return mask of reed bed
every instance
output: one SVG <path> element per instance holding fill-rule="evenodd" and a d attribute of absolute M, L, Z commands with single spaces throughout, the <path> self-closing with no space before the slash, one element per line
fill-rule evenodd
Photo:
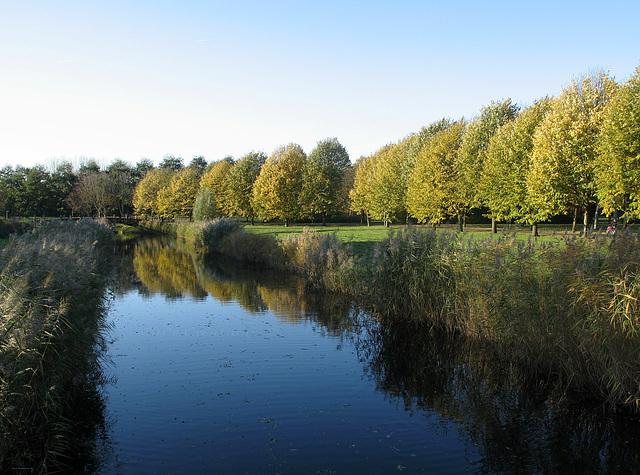
<path fill-rule="evenodd" d="M 114 234 L 104 225 L 90 220 L 76 222 L 53 222 L 11 240 L 0 254 L 0 352 L 0 471 L 25 470 L 34 473 L 43 473 L 63 467 L 72 444 L 74 425 L 72 406 L 74 389 L 81 387 L 95 374 L 103 341 L 104 323 L 102 319 L 106 282 L 109 271 L 108 258 Z"/>
<path fill-rule="evenodd" d="M 454 235 L 409 230 L 391 235 L 379 244 L 369 270 L 369 284 L 366 294 L 380 315 L 389 319 L 406 319 L 442 329 L 450 333 L 488 343 L 502 358 L 515 362 L 535 376 L 551 375 L 568 388 L 600 399 L 614 406 L 624 406 L 640 412 L 640 316 L 638 300 L 640 296 L 640 240 L 634 235 L 573 237 L 555 245 L 519 242 L 507 237 L 500 240 L 461 240 Z"/>

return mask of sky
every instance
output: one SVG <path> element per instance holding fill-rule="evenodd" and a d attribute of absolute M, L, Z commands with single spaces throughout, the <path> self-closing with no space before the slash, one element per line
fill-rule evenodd
<path fill-rule="evenodd" d="M 144 157 L 158 164 L 166 154 L 182 157 L 186 164 L 195 156 L 204 156 L 208 163 L 230 155 L 238 158 L 250 151 L 264 151 L 268 156 L 279 146 L 297 142 L 308 153 L 324 138 L 337 137 L 354 161 L 443 117 L 471 119 L 493 100 L 509 99 L 524 106 L 546 95 L 555 96 L 573 79 L 603 68 L 622 83 L 640 66 L 640 0 L 467 1 L 249 0 L 209 1 L 0 0 L 0 166 L 54 166 L 65 159 L 77 165 L 91 157 L 104 166 L 118 158 L 134 164 Z"/>

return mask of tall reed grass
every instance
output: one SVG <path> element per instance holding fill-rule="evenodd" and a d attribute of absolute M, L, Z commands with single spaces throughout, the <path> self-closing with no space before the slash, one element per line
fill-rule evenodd
<path fill-rule="evenodd" d="M 281 243 L 286 259 L 286 265 L 295 272 L 303 276 L 313 287 L 349 294 L 357 292 L 356 287 L 362 282 L 360 278 L 358 261 L 344 244 L 333 234 L 318 233 L 306 227 L 301 234 L 287 236 Z"/>
<path fill-rule="evenodd" d="M 536 375 L 553 375 L 570 389 L 582 391 L 614 405 L 621 405 L 640 410 L 640 326 L 639 317 L 640 279 L 638 275 L 640 241 L 637 236 L 625 235 L 612 238 L 600 235 L 567 239 L 564 244 L 536 246 L 533 242 L 523 243 L 507 237 L 497 241 L 487 240 L 463 241 L 452 235 L 408 230 L 393 234 L 380 243 L 368 271 L 370 276 L 367 296 L 381 315 L 393 319 L 408 319 L 491 344 L 501 357 L 517 363 Z"/>
<path fill-rule="evenodd" d="M 103 338 L 104 323 L 102 319 L 106 280 L 109 272 L 108 253 L 114 236 L 105 225 L 88 220 L 76 222 L 53 222 L 13 239 L 2 251 L 0 258 L 0 401 L 0 472 L 23 469 L 39 474 L 62 467 L 71 444 L 74 422 L 71 412 L 72 392 L 86 382 L 86 378 L 96 370 Z"/>

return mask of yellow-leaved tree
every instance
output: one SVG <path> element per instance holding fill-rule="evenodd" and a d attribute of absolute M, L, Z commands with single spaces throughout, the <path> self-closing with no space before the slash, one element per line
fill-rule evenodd
<path fill-rule="evenodd" d="M 292 143 L 286 146 L 282 146 L 276 149 L 263 165 L 253 187 L 253 207 L 259 216 L 265 220 L 278 219 L 283 220 L 286 227 L 291 221 L 302 217 L 304 207 L 300 199 L 303 186 L 304 171 L 307 161 L 307 157 L 301 146 Z"/>
<path fill-rule="evenodd" d="M 596 173 L 597 195 L 603 210 L 607 214 L 611 214 L 618 210 L 624 212 L 625 220 L 640 217 L 640 66 L 633 75 L 620 89 L 617 95 L 611 100 L 604 113 L 600 143 L 600 155 L 596 165 Z"/>
<path fill-rule="evenodd" d="M 573 81 L 552 101 L 551 107 L 534 135 L 533 159 L 527 184 L 531 204 L 536 211 L 537 221 L 543 221 L 555 215 L 574 212 L 574 232 L 577 213 L 582 210 L 584 214 L 584 231 L 587 232 L 589 207 L 596 203 L 596 192 L 594 176 L 596 162 L 599 154 L 598 145 L 603 119 L 603 113 L 607 105 L 617 92 L 618 85 L 607 73 L 600 71 Z"/>

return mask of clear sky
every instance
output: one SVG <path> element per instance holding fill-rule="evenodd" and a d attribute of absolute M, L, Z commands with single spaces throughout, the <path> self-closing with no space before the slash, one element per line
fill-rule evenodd
<path fill-rule="evenodd" d="M 237 158 L 254 149 L 270 154 L 278 146 L 298 142 L 308 154 L 320 139 L 335 137 L 347 148 L 353 161 L 405 136 L 442 117 L 472 117 L 493 100 L 508 99 L 525 105 L 540 97 L 557 94 L 572 78 L 603 68 L 621 82 L 629 78 L 640 64 L 640 0 L 439 1 L 269 0 L 194 1 L 0 0 L 0 165 L 50 165 L 65 158 L 77 164 L 81 157 L 93 157 L 104 165 L 119 157 L 133 164 L 145 156 L 158 163 L 166 153 L 183 157 L 186 163 L 198 154 L 213 162 L 229 154 Z"/>

